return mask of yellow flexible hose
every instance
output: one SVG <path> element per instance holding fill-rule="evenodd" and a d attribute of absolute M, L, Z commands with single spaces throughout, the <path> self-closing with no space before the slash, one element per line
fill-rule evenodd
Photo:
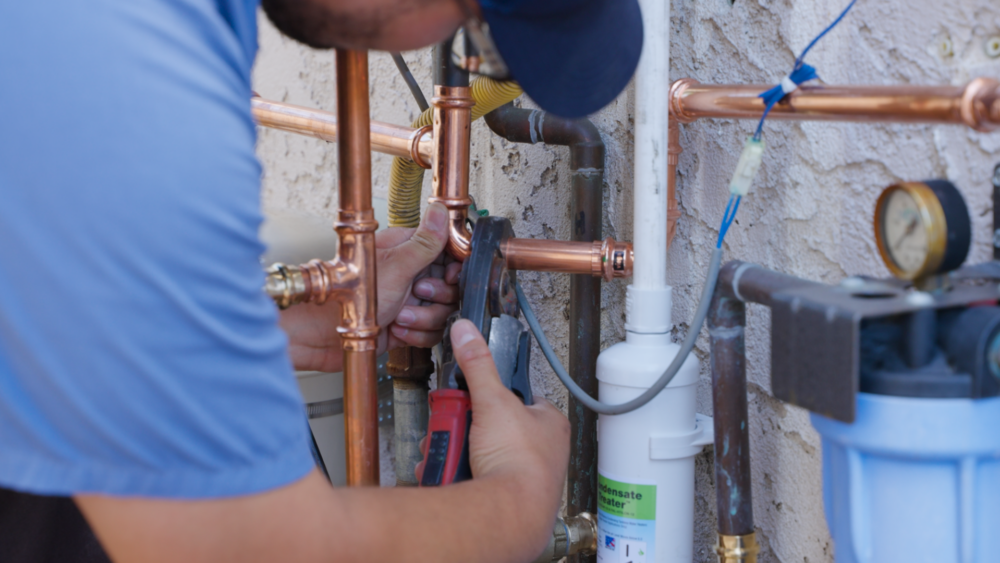
<path fill-rule="evenodd" d="M 417 227 L 420 222 L 420 199 L 424 173 L 424 169 L 410 159 L 398 157 L 393 160 L 390 173 L 388 208 L 388 226 Z M 497 81 L 484 76 L 478 76 L 470 82 L 471 95 L 476 103 L 472 110 L 472 119 L 476 120 L 497 108 L 517 98 L 523 91 L 515 81 Z M 414 129 L 432 124 L 433 107 L 422 113 L 411 125 Z"/>

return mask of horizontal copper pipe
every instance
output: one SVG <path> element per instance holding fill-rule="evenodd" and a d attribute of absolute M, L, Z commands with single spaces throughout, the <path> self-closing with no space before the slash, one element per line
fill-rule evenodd
<path fill-rule="evenodd" d="M 330 142 L 337 142 L 338 137 L 337 117 L 331 113 L 285 103 L 266 100 L 255 96 L 251 101 L 253 118 L 262 126 L 313 137 Z M 370 121 L 371 150 L 377 152 L 414 160 L 423 167 L 428 167 L 433 158 L 433 140 L 430 128 L 415 129 L 376 121 Z"/>
<path fill-rule="evenodd" d="M 609 238 L 602 241 L 584 242 L 559 241 L 540 239 L 511 238 L 507 241 L 502 251 L 508 267 L 517 270 L 545 271 L 578 274 L 589 274 L 610 281 L 615 278 L 632 276 L 633 258 L 632 244 L 621 243 Z"/>
<path fill-rule="evenodd" d="M 965 125 L 980 131 L 990 131 L 1000 127 L 1000 81 L 978 77 L 966 86 L 845 86 L 807 85 L 787 96 L 770 111 L 768 119 L 791 120 L 956 124 Z M 759 119 L 766 105 L 758 95 L 772 87 L 765 85 L 705 85 L 691 79 L 682 79 L 672 85 L 669 96 L 670 111 L 677 120 L 687 123 L 706 118 Z"/>

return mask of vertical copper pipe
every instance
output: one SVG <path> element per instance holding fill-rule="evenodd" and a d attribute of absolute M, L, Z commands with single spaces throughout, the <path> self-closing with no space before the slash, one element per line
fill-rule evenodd
<path fill-rule="evenodd" d="M 449 210 L 449 238 L 446 251 L 457 260 L 465 260 L 471 252 L 471 235 L 466 224 L 468 209 L 472 202 L 468 195 L 471 125 L 471 109 L 475 104 L 468 86 L 436 86 L 432 104 L 434 108 L 433 113 L 434 154 L 432 187 L 433 193 L 430 202 L 442 202 Z"/>
<path fill-rule="evenodd" d="M 669 249 L 676 232 L 676 228 L 680 215 L 676 191 L 677 171 L 679 156 L 683 150 L 680 143 L 680 127 L 677 119 L 670 119 L 668 124 L 667 173 L 667 188 L 668 192 L 667 223 L 668 228 L 667 237 L 667 248 Z"/>
<path fill-rule="evenodd" d="M 354 291 L 342 294 L 342 323 L 339 329 L 344 347 L 344 397 L 346 444 L 347 484 L 353 486 L 377 486 L 379 482 L 379 463 L 377 409 L 376 342 L 379 331 L 377 323 L 375 244 L 374 233 L 377 228 L 371 198 L 371 152 L 368 88 L 368 57 L 365 51 L 336 50 L 339 187 L 339 213 L 335 228 L 339 236 L 338 260 L 357 276 Z"/>

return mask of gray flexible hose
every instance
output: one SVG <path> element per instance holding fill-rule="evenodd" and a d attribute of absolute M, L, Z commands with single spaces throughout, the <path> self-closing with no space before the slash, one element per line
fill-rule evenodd
<path fill-rule="evenodd" d="M 526 320 L 542 351 L 552 368 L 574 398 L 598 414 L 615 415 L 627 413 L 644 406 L 664 389 L 676 375 L 694 347 L 708 313 L 720 269 L 723 251 L 717 248 L 712 254 L 708 274 L 699 305 L 690 328 L 679 353 L 653 386 L 634 399 L 618 405 L 609 405 L 592 398 L 571 378 L 551 347 L 520 286 L 515 286 L 519 303 Z"/>

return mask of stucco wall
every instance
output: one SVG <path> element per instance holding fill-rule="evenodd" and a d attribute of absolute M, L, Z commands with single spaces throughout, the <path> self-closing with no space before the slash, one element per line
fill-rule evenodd
<path fill-rule="evenodd" d="M 766 125 L 767 150 L 762 171 L 727 240 L 727 258 L 751 261 L 803 277 L 830 282 L 855 274 L 888 275 L 877 254 L 870 224 L 874 201 L 882 188 L 896 181 L 946 177 L 956 183 L 967 199 L 974 224 L 974 247 L 969 260 L 987 259 L 990 241 L 990 174 L 1000 157 L 1000 135 L 979 134 L 959 127 L 849 124 L 770 124 Z M 985 39 L 1000 34 L 1000 12 L 990 0 L 961 0 L 951 3 L 859 2 L 852 14 L 815 49 L 808 58 L 826 82 L 840 84 L 961 84 L 976 76 L 1000 76 L 1000 61 L 985 56 Z M 755 512 L 765 562 L 832 562 L 832 548 L 822 510 L 819 440 L 803 410 L 782 404 L 769 395 L 769 311 L 750 307 L 747 338 Z M 710 83 L 776 83 L 790 68 L 795 56 L 845 3 L 729 0 L 682 1 L 673 4 L 672 78 L 691 77 Z M 727 184 L 743 142 L 755 126 L 748 122 L 709 121 L 683 126 L 678 188 L 682 216 L 669 261 L 669 281 L 674 288 L 676 337 L 683 338 L 696 303 L 727 196 Z M 494 137 L 481 121 L 473 126 L 472 192 L 481 206 L 511 219 L 518 236 L 569 239 L 569 157 L 565 148 L 512 144 Z M 260 131 L 259 154 L 265 168 L 263 201 L 266 210 L 296 209 L 332 219 L 336 210 L 334 146 L 276 131 Z M 333 53 L 311 51 L 279 36 L 262 18 L 261 49 L 255 73 L 255 89 L 265 97 L 332 110 L 335 104 Z M 633 96 L 630 89 L 593 118 L 607 145 L 604 233 L 627 241 L 631 237 Z M 565 358 L 568 329 L 568 280 L 559 274 L 533 273 L 520 278 L 558 352 Z M 371 55 L 372 118 L 395 123 L 410 123 L 418 111 L 387 54 Z M 698 458 L 695 560 L 713 562 L 714 498 L 710 451 Z M 603 347 L 623 338 L 624 281 L 606 284 L 602 295 Z M 534 369 L 536 391 L 565 408 L 565 392 L 536 349 Z M 425 92 L 430 94 L 429 51 L 405 54 Z M 698 410 L 711 414 L 705 337 L 696 350 L 703 363 Z M 374 158 L 375 195 L 386 196 L 389 157 Z"/>

